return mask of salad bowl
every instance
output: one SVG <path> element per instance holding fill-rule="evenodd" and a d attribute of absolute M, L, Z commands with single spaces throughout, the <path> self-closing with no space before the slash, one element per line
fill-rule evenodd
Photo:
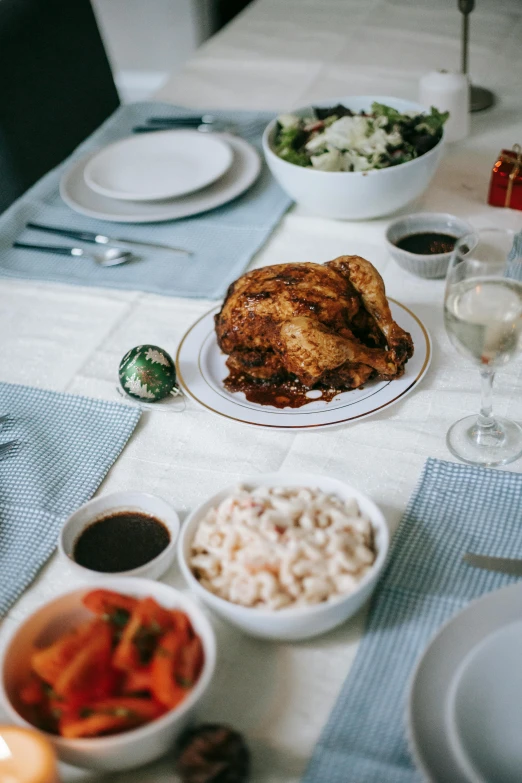
<path fill-rule="evenodd" d="M 384 168 L 359 171 L 326 171 L 289 162 L 278 156 L 275 146 L 278 123 L 277 118 L 270 122 L 263 134 L 263 151 L 270 170 L 283 189 L 299 204 L 317 215 L 335 219 L 357 220 L 381 217 L 395 212 L 413 201 L 425 191 L 434 175 L 442 155 L 444 143 L 444 133 L 432 149 L 411 160 Z M 363 111 L 369 113 L 374 101 L 403 113 L 426 113 L 427 109 L 419 104 L 402 99 L 385 96 L 353 96 L 315 103 L 315 107 L 326 108 L 341 104 L 356 113 Z M 292 114 L 302 117 L 313 116 L 313 108 L 309 106 L 295 110 Z"/>

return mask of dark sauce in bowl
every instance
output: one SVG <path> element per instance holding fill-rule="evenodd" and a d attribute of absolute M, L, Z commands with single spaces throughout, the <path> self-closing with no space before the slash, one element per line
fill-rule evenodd
<path fill-rule="evenodd" d="M 171 540 L 170 533 L 165 524 L 151 515 L 133 511 L 119 511 L 107 515 L 91 523 L 83 530 L 75 542 L 73 553 L 73 558 L 79 565 L 92 570 L 105 573 L 115 573 L 135 569 L 149 562 L 159 555 L 169 544 Z"/>
<path fill-rule="evenodd" d="M 448 253 L 453 250 L 458 238 L 452 235 L 438 232 L 420 232 L 418 233 L 410 234 L 403 237 L 394 243 L 399 248 L 408 252 L 419 255 L 431 255 Z"/>

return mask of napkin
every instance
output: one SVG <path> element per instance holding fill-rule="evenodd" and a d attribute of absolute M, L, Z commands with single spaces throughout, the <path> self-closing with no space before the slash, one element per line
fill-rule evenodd
<path fill-rule="evenodd" d="M 371 605 L 366 631 L 349 675 L 312 756 L 302 783 L 420 783 L 422 777 L 415 769 L 407 745 L 405 721 L 407 692 L 414 667 L 430 640 L 442 624 L 474 598 L 515 581 L 513 577 L 474 568 L 462 563 L 462 555 L 467 551 L 522 558 L 522 475 L 429 459 L 394 538 L 387 568 L 378 586 Z"/>
<path fill-rule="evenodd" d="M 63 202 L 59 194 L 60 178 L 74 161 L 92 151 L 131 134 L 133 126 L 143 125 L 150 116 L 185 116 L 195 111 L 160 103 L 136 103 L 122 106 L 63 163 L 46 175 L 7 209 L 0 219 L 0 276 L 119 289 L 136 290 L 172 296 L 218 299 L 223 297 L 228 287 L 245 269 L 254 255 L 264 244 L 292 201 L 282 190 L 264 164 L 259 179 L 244 194 L 223 206 L 193 217 L 150 224 L 126 224 L 89 218 L 76 213 Z M 123 265 L 103 268 L 91 260 L 11 248 L 15 239 L 28 243 L 47 245 L 82 246 L 78 241 L 32 230 L 24 230 L 28 221 L 179 247 L 194 251 L 190 257 L 145 248 L 135 249 L 141 260 Z M 261 157 L 261 135 L 274 113 L 211 110 L 212 114 L 234 124 L 239 136 L 256 147 Z M 96 250 L 96 245 L 88 244 L 84 248 Z"/>
<path fill-rule="evenodd" d="M 69 515 L 92 496 L 129 439 L 140 417 L 140 410 L 133 406 L 12 384 L 0 383 L 0 414 L 8 414 L 8 419 L 0 427 L 0 443 L 15 439 L 19 442 L 7 455 L 0 458 L 0 617 L 4 614 L 31 582 L 54 549 L 61 526 Z"/>

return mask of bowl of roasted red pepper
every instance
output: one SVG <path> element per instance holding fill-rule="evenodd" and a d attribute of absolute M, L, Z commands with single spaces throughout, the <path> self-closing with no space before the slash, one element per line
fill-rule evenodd
<path fill-rule="evenodd" d="M 205 615 L 188 597 L 168 585 L 150 580 L 127 578 L 110 578 L 89 587 L 62 594 L 36 611 L 17 629 L 6 646 L 1 663 L 1 691 L 5 708 L 13 722 L 42 730 L 53 743 L 61 759 L 74 765 L 109 770 L 137 767 L 159 757 L 173 748 L 176 738 L 191 720 L 212 678 L 215 665 L 215 635 Z"/>

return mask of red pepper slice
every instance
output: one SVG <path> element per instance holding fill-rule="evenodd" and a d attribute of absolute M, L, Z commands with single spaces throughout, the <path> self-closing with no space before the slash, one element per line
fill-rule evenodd
<path fill-rule="evenodd" d="M 110 698 L 103 700 L 86 704 L 79 710 L 76 717 L 65 716 L 60 722 L 60 734 L 65 737 L 70 738 L 89 737 L 115 733 L 149 722 L 160 716 L 165 711 L 163 707 L 150 699 L 128 698 Z"/>
<path fill-rule="evenodd" d="M 98 625 L 93 631 L 90 638 L 71 660 L 54 683 L 54 691 L 60 698 L 76 703 L 89 699 L 102 698 L 109 695 L 115 684 L 115 674 L 111 668 L 112 645 L 112 634 L 108 625 L 102 621 L 98 621 Z"/>
<path fill-rule="evenodd" d="M 185 688 L 189 688 L 193 687 L 200 675 L 204 660 L 203 646 L 199 637 L 196 636 L 181 648 L 177 663 L 175 675 L 178 684 Z"/>
<path fill-rule="evenodd" d="M 143 667 L 127 672 L 123 685 L 123 692 L 126 694 L 141 693 L 139 692 L 151 691 L 151 681 L 152 675 L 150 666 Z"/>
<path fill-rule="evenodd" d="M 89 638 L 94 632 L 96 625 L 99 621 L 93 620 L 83 624 L 73 631 L 68 633 L 46 648 L 33 653 L 31 657 L 31 666 L 34 672 L 47 683 L 53 686 L 58 678 L 80 649 L 82 649 Z"/>
<path fill-rule="evenodd" d="M 183 640 L 176 630 L 167 633 L 161 639 L 152 660 L 151 667 L 152 676 L 151 681 L 153 697 L 167 708 L 172 708 L 178 705 L 185 697 L 188 691 L 179 685 L 175 678 L 176 668 L 180 651 L 183 645 Z"/>
<path fill-rule="evenodd" d="M 113 664 L 118 670 L 129 671 L 140 667 L 152 656 L 158 637 L 173 627 L 173 619 L 171 613 L 159 606 L 153 598 L 145 598 L 138 602 L 127 624 L 124 629 L 119 643 L 114 653 Z"/>

